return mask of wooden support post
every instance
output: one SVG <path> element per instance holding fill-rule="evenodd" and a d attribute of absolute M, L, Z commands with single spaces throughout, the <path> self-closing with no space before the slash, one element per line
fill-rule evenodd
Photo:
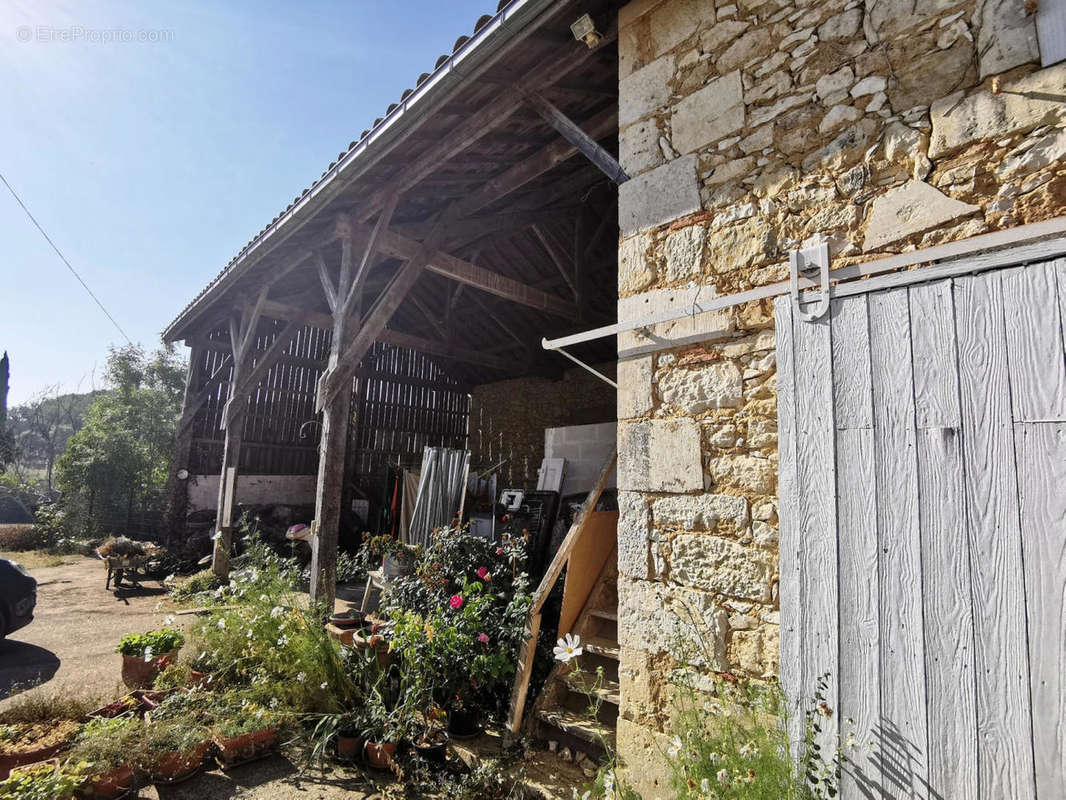
<path fill-rule="evenodd" d="M 313 534 L 310 593 L 312 603 L 321 605 L 326 612 L 332 613 L 335 599 L 337 554 L 348 427 L 352 389 L 350 379 L 346 389 L 337 394 L 323 410 L 322 430 L 319 448 L 319 465 L 316 484 L 316 508 Z"/>
<path fill-rule="evenodd" d="M 171 546 L 184 532 L 185 519 L 188 505 L 188 480 L 178 479 L 178 472 L 183 469 L 187 470 L 192 443 L 192 425 L 178 425 L 168 481 L 167 490 L 167 515 L 164 533 L 166 546 Z M 190 404 L 196 396 L 195 387 L 199 380 L 204 352 L 204 347 L 194 344 L 191 348 L 183 401 L 183 410 L 181 419 L 183 422 Z M 191 415 L 195 416 L 195 408 Z"/>

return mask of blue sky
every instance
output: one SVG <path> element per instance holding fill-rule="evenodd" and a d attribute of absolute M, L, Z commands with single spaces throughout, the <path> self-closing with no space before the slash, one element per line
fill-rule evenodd
<path fill-rule="evenodd" d="M 0 0 L 0 169 L 48 233 L 134 341 L 153 348 L 161 330 L 222 266 L 393 102 L 484 13 L 495 11 L 496 0 L 361 0 L 299 3 L 189 0 L 158 2 Z M 88 390 L 95 369 L 97 387 L 109 345 L 123 340 L 0 185 L 0 350 L 8 349 L 12 360 L 11 404 L 23 402 L 48 385 Z M 114 29 L 161 40 L 141 42 L 101 41 L 102 32 Z"/>

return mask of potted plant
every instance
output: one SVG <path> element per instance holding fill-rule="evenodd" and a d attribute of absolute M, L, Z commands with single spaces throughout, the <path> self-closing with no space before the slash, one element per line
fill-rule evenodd
<path fill-rule="evenodd" d="M 407 546 L 397 538 L 387 535 L 382 535 L 371 537 L 364 536 L 364 547 L 372 559 L 380 558 L 385 581 L 389 582 L 401 577 L 407 576 L 413 573 L 416 565 L 417 551 Z"/>
<path fill-rule="evenodd" d="M 365 726 L 363 715 L 359 712 L 351 710 L 322 716 L 314 729 L 311 739 L 313 746 L 311 758 L 316 761 L 321 761 L 332 748 L 339 760 L 346 761 L 353 761 L 360 755 L 364 744 L 362 733 Z"/>
<path fill-rule="evenodd" d="M 178 651 L 184 643 L 184 635 L 178 630 L 162 629 L 141 634 L 127 634 L 121 641 L 115 650 L 123 656 L 122 673 L 123 682 L 131 688 L 147 688 L 151 687 L 157 675 L 173 661 Z"/>
<path fill-rule="evenodd" d="M 189 779 L 198 772 L 211 745 L 210 732 L 191 715 L 170 716 L 153 720 L 145 728 L 142 743 L 143 760 L 142 767 L 155 784 L 173 784 Z"/>
<path fill-rule="evenodd" d="M 55 759 L 44 762 L 15 768 L 8 777 L 0 781 L 0 798 L 31 798 L 43 800 L 73 800 L 85 777 L 76 765 L 60 765 Z"/>
<path fill-rule="evenodd" d="M 446 750 L 449 737 L 446 727 L 446 713 L 437 704 L 431 704 L 428 709 L 417 717 L 414 723 L 411 744 L 417 753 L 423 758 L 430 761 L 443 762 L 446 756 Z"/>
<path fill-rule="evenodd" d="M 68 763 L 77 764 L 85 774 L 80 793 L 99 800 L 112 800 L 125 794 L 133 787 L 136 775 L 134 766 L 138 758 L 144 727 L 143 721 L 136 717 L 118 717 L 111 719 L 94 719 L 85 724 L 80 731 L 68 756 Z"/>
<path fill-rule="evenodd" d="M 220 765 L 225 769 L 267 756 L 278 740 L 276 721 L 273 716 L 266 708 L 247 698 L 231 697 L 219 712 L 212 730 L 213 741 L 217 750 Z"/>
<path fill-rule="evenodd" d="M 398 746 L 410 728 L 410 712 L 401 701 L 390 707 L 379 686 L 375 688 L 367 697 L 364 708 L 364 725 L 362 733 L 365 739 L 364 751 L 367 763 L 373 768 L 383 770 L 390 769 Z"/>

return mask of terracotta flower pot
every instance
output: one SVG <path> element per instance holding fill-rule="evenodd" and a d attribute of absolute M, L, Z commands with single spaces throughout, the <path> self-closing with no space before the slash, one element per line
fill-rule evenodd
<path fill-rule="evenodd" d="M 337 757 L 343 760 L 354 760 L 362 750 L 364 742 L 360 737 L 350 736 L 338 736 L 336 748 Z"/>
<path fill-rule="evenodd" d="M 364 750 L 367 762 L 372 767 L 376 769 L 385 770 L 389 769 L 397 747 L 397 742 L 371 742 L 369 741 L 365 743 Z"/>
<path fill-rule="evenodd" d="M 113 800 L 125 794 L 134 786 L 134 771 L 131 765 L 123 765 L 112 770 L 95 774 L 89 777 L 83 785 L 82 791 L 95 800 Z"/>
<path fill-rule="evenodd" d="M 192 688 L 205 688 L 208 684 L 210 680 L 210 675 L 207 673 L 195 670 L 190 670 L 188 685 Z"/>
<path fill-rule="evenodd" d="M 157 675 L 176 657 L 177 650 L 146 661 L 140 656 L 123 655 L 122 670 L 122 680 L 129 687 L 133 689 L 142 689 L 151 688 Z"/>
<path fill-rule="evenodd" d="M 67 743 L 59 743 L 54 745 L 17 753 L 0 753 L 0 780 L 7 778 L 12 770 L 22 766 L 35 764 L 52 758 L 66 747 Z"/>
<path fill-rule="evenodd" d="M 206 741 L 188 751 L 173 751 L 165 754 L 157 760 L 151 771 L 152 782 L 170 784 L 179 782 L 190 778 L 199 771 L 211 743 Z"/>
<path fill-rule="evenodd" d="M 214 743 L 217 747 L 220 759 L 224 767 L 235 766 L 267 755 L 277 740 L 277 728 L 270 727 L 232 737 L 215 739 Z"/>

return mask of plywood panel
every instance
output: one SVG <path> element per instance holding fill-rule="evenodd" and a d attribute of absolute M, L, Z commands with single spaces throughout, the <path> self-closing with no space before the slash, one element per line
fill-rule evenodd
<path fill-rule="evenodd" d="M 1041 798 L 1061 796 L 1066 786 L 1066 620 L 1066 423 L 1018 424 L 1015 429 L 1021 492 L 1020 504 L 1025 569 L 1033 718 L 1033 729 L 1037 796 Z"/>
<path fill-rule="evenodd" d="M 877 493 L 878 564 L 881 629 L 880 670 L 882 676 L 879 748 L 883 756 L 884 789 L 889 797 L 927 797 L 928 753 L 921 595 L 922 575 L 918 506 L 915 429 L 908 290 L 902 287 L 870 295 L 869 300 L 875 455 L 874 462 Z"/>
<path fill-rule="evenodd" d="M 1013 419 L 1017 422 L 1066 421 L 1066 361 L 1063 357 L 1063 334 L 1056 288 L 1055 262 L 1006 270 L 1002 274 L 1003 300 Z"/>
<path fill-rule="evenodd" d="M 790 708 L 789 735 L 793 752 L 797 752 L 802 736 L 802 721 L 800 717 L 801 667 L 803 655 L 803 637 L 800 624 L 800 556 L 801 542 L 797 526 L 796 499 L 796 446 L 794 390 L 794 346 L 791 298 L 783 297 L 775 302 L 776 355 L 778 383 L 779 472 L 778 482 L 779 550 L 780 646 L 779 677 Z"/>
<path fill-rule="evenodd" d="M 619 513 L 615 511 L 594 511 L 589 514 L 583 533 L 571 552 L 568 563 L 558 629 L 560 637 L 571 631 L 607 561 L 615 551 Z"/>
<path fill-rule="evenodd" d="M 842 736 L 851 731 L 861 746 L 851 753 L 841 778 L 841 795 L 861 797 L 861 787 L 879 784 L 881 767 L 880 751 L 868 747 L 876 740 L 880 710 L 879 629 L 877 560 L 876 495 L 867 299 L 862 295 L 833 301 L 831 310 L 837 485 L 839 584 L 839 720 L 854 720 L 842 725 Z"/>
<path fill-rule="evenodd" d="M 1018 520 L 1018 487 L 1016 481 L 1002 293 L 999 273 L 956 279 L 954 287 L 955 312 L 966 481 L 965 494 L 971 568 L 975 634 L 980 646 L 975 649 L 976 700 L 978 735 L 979 797 L 985 800 L 996 798 L 1030 798 L 1035 796 L 1028 663 L 1021 542 Z"/>
<path fill-rule="evenodd" d="M 837 689 L 839 677 L 838 650 L 838 610 L 836 498 L 831 329 L 828 315 L 823 319 L 812 322 L 795 319 L 793 326 L 794 345 L 796 448 L 796 529 L 802 543 L 800 550 L 800 572 L 802 587 L 799 600 L 804 643 L 801 689 L 804 697 L 810 700 L 820 677 L 828 676 L 827 701 L 831 707 L 838 707 Z M 823 753 L 830 753 L 836 744 L 837 717 L 825 721 L 819 743 Z"/>
<path fill-rule="evenodd" d="M 929 740 L 929 780 L 931 797 L 978 797 L 973 624 L 967 530 L 965 520 L 961 417 L 959 409 L 952 281 L 943 281 L 910 288 L 911 343 L 917 428 L 917 454 L 925 655 Z"/>

